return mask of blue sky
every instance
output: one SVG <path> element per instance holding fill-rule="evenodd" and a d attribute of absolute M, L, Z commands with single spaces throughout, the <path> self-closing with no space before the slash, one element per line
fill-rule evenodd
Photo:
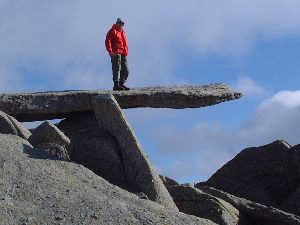
<path fill-rule="evenodd" d="M 300 88 L 300 65 L 300 1 L 296 0 L 279 1 L 275 0 L 223 1 L 212 0 L 162 1 L 139 0 L 119 1 L 115 0 L 105 1 L 100 0 L 80 1 L 39 1 L 35 0 L 19 1 L 0 0 L 0 80 L 0 93 L 31 92 L 53 90 L 112 89 L 112 81 L 110 60 L 104 46 L 104 41 L 106 33 L 118 17 L 124 18 L 129 44 L 129 57 L 130 75 L 127 85 L 133 87 L 140 87 L 156 85 L 181 85 L 185 84 L 198 85 L 213 83 L 224 83 L 244 93 L 244 97 L 239 100 L 228 102 L 205 108 L 180 110 L 168 109 L 135 109 L 125 110 L 126 115 L 145 151 L 160 173 L 175 179 L 181 183 L 202 181 L 207 179 L 219 168 L 244 148 L 266 144 L 278 139 L 283 139 L 293 145 L 300 143 Z"/>

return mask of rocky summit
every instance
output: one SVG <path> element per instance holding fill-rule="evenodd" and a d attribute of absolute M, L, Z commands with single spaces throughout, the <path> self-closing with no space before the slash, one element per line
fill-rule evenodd
<path fill-rule="evenodd" d="M 143 199 L 108 182 L 88 169 L 80 165 L 69 161 L 59 160 L 45 152 L 33 148 L 29 142 L 14 135 L 0 134 L 0 224 L 11 225 L 26 224 L 30 225 L 39 224 L 100 224 L 106 225 L 109 224 L 113 225 L 120 224 L 124 225 L 141 224 L 206 224 L 213 225 L 214 223 L 208 220 L 187 215 L 167 208 L 152 201 Z"/>
<path fill-rule="evenodd" d="M 268 220 L 268 224 L 298 224 L 300 220 L 299 204 L 300 176 L 300 145 L 292 146 L 283 140 L 278 140 L 263 146 L 247 148 L 243 150 L 221 168 L 205 182 L 201 182 L 195 185 L 197 188 L 202 190 L 210 187 L 221 190 L 234 196 L 245 199 L 252 202 L 251 204 L 263 205 L 265 209 L 261 208 L 262 212 L 268 208 L 277 213 L 281 210 L 295 215 L 289 218 L 297 219 L 292 223 L 287 221 L 280 223 Z M 260 214 L 266 216 L 270 213 L 263 212 Z M 280 218 L 288 218 L 281 215 Z M 268 216 L 271 217 L 275 218 L 275 215 Z M 248 209 L 251 207 L 247 207 L 243 209 Z"/>
<path fill-rule="evenodd" d="M 10 225 L 63 224 L 93 224 L 132 225 L 136 224 L 153 225 L 211 225 L 215 224 L 226 225 L 300 225 L 299 209 L 300 183 L 300 162 L 299 145 L 292 146 L 284 141 L 277 141 L 264 146 L 249 148 L 242 151 L 233 159 L 221 168 L 209 179 L 195 185 L 191 184 L 180 185 L 174 180 L 158 173 L 152 164 L 125 116 L 122 109 L 138 107 L 177 108 L 192 108 L 208 106 L 240 98 L 242 94 L 230 90 L 226 85 L 215 84 L 203 86 L 162 87 L 141 88 L 128 91 L 69 91 L 0 95 L 0 224 Z M 64 118 L 57 124 L 52 124 L 46 121 L 34 129 L 29 130 L 20 122 L 49 119 Z"/>

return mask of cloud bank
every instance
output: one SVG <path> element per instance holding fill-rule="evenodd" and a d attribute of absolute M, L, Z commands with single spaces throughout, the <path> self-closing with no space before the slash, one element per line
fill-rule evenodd
<path fill-rule="evenodd" d="M 270 142 L 276 139 L 283 139 L 287 141 L 291 144 L 300 144 L 300 133 L 299 129 L 300 119 L 300 89 L 295 91 L 280 91 L 270 98 L 264 101 L 259 107 L 256 112 L 253 116 L 244 126 L 241 130 L 240 136 L 245 142 L 254 144 L 259 145 Z"/>

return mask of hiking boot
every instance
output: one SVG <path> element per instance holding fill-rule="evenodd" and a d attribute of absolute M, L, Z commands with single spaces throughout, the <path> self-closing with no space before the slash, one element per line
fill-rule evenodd
<path fill-rule="evenodd" d="M 118 85 L 119 86 L 113 86 L 113 90 L 120 91 L 126 90 L 124 88 Z"/>
<path fill-rule="evenodd" d="M 123 82 L 122 83 L 121 81 L 119 86 L 121 87 L 126 91 L 130 90 L 130 88 L 126 86 L 125 86 Z"/>
<path fill-rule="evenodd" d="M 124 84 L 119 86 L 121 87 L 126 91 L 130 90 L 130 88 L 126 86 Z"/>
<path fill-rule="evenodd" d="M 118 82 L 114 82 L 113 90 L 119 91 L 126 90 L 121 86 L 120 86 Z"/>

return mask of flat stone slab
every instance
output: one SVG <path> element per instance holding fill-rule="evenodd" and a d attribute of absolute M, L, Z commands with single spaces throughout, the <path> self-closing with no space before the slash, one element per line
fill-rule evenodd
<path fill-rule="evenodd" d="M 60 118 L 64 118 L 71 114 L 89 111 L 93 111 L 92 99 L 98 95 L 105 95 L 110 93 L 114 96 L 121 108 L 125 109 L 130 108 L 148 107 L 155 108 L 175 108 L 175 109 L 204 107 L 240 98 L 242 93 L 232 91 L 228 86 L 222 84 L 210 84 L 212 85 L 194 86 L 178 86 L 174 87 L 161 86 L 131 89 L 130 91 L 111 91 L 107 90 L 83 91 L 67 91 L 45 92 L 29 93 L 7 94 L 0 94 L 0 110 L 14 117 L 19 121 L 33 121 Z"/>

